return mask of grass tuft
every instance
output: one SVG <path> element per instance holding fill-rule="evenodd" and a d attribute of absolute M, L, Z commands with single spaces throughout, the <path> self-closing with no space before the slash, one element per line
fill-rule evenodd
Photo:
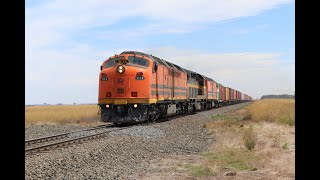
<path fill-rule="evenodd" d="M 244 130 L 243 137 L 244 144 L 248 150 L 254 150 L 256 143 L 257 139 L 257 135 L 253 132 L 253 128 L 251 125 L 249 128 Z"/>
<path fill-rule="evenodd" d="M 211 171 L 210 168 L 209 168 L 205 166 L 199 165 L 195 165 L 188 164 L 184 165 L 184 167 L 191 170 L 192 176 L 200 177 L 203 176 L 212 176 L 216 175 L 216 173 Z"/>
<path fill-rule="evenodd" d="M 289 149 L 288 145 L 289 147 L 288 143 L 284 143 L 286 144 L 283 144 L 282 148 L 285 150 Z"/>
<path fill-rule="evenodd" d="M 250 114 L 245 114 L 247 115 L 243 116 L 242 120 L 251 120 L 252 118 L 252 114 L 248 113 Z"/>
<path fill-rule="evenodd" d="M 281 139 L 281 137 L 279 133 L 278 134 L 272 135 L 271 134 L 272 139 L 272 143 L 271 147 L 280 147 Z"/>

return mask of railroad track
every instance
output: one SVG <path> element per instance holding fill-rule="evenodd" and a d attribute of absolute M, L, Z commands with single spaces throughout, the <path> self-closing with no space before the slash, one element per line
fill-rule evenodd
<path fill-rule="evenodd" d="M 100 125 L 102 126 L 98 126 L 91 128 L 76 131 L 72 131 L 67 133 L 58 134 L 50 136 L 49 136 L 38 138 L 33 139 L 25 141 L 25 147 L 31 146 L 36 144 L 41 143 L 52 141 L 59 140 L 59 139 L 68 138 L 71 134 L 84 132 L 89 131 L 96 130 L 109 127 L 107 126 L 109 125 Z"/>
<path fill-rule="evenodd" d="M 104 137 L 109 133 L 115 131 L 117 131 L 133 127 L 134 126 L 122 127 L 117 127 L 113 125 L 103 125 L 99 126 L 82 130 L 74 131 L 66 133 L 43 137 L 29 140 L 25 141 L 25 155 L 32 155 L 51 150 L 59 148 L 66 147 L 77 144 L 80 144 L 86 141 L 92 140 Z M 159 123 L 177 118 L 189 115 L 189 114 L 180 114 L 182 115 L 178 115 L 163 117 L 158 120 L 159 121 L 148 123 L 142 123 L 138 124 L 138 126 L 142 125 L 143 126 L 152 124 L 157 123 Z M 79 135 L 82 137 L 72 137 L 72 134 L 94 131 L 100 129 L 106 129 L 102 131 L 104 132 L 99 132 L 91 134 L 92 133 L 87 133 L 90 135 Z M 113 128 L 110 130 L 105 130 L 109 128 Z M 195 114 L 196 113 L 192 113 L 190 114 Z"/>
<path fill-rule="evenodd" d="M 46 152 L 50 150 L 69 146 L 77 144 L 80 144 L 86 141 L 97 139 L 106 136 L 108 133 L 125 129 L 130 127 L 128 127 L 118 128 L 111 125 L 101 125 L 103 126 L 99 126 L 92 128 L 76 131 L 61 134 L 50 136 L 25 141 L 25 155 L 30 155 L 37 154 L 42 152 Z M 92 131 L 93 131 L 97 130 L 105 128 L 102 132 L 90 133 L 88 134 L 90 135 L 83 134 L 79 136 L 81 137 L 72 137 L 72 134 L 74 134 Z M 112 128 L 111 130 L 107 130 L 108 128 Z"/>

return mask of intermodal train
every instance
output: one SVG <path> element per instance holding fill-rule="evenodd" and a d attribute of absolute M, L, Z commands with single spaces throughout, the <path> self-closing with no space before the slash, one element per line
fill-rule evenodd
<path fill-rule="evenodd" d="M 200 74 L 183 68 L 173 63 L 149 54 L 135 51 L 125 51 L 120 54 L 112 56 L 104 61 L 100 68 L 99 81 L 98 104 L 100 107 L 101 121 L 106 122 L 111 122 L 116 124 L 129 123 L 150 122 L 155 121 L 160 117 L 190 113 L 207 109 L 216 108 L 222 106 L 244 102 L 251 101 L 251 97 L 230 87 L 226 87 L 210 78 Z"/>

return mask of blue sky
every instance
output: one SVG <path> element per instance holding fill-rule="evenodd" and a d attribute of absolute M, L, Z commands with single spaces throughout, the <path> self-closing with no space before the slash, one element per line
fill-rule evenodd
<path fill-rule="evenodd" d="M 135 50 L 149 53 L 177 64 L 185 68 L 196 71 L 210 77 L 226 86 L 231 87 L 248 94 L 255 98 L 259 98 L 266 94 L 293 94 L 295 90 L 295 20 L 294 1 L 290 0 L 191 0 L 187 1 L 177 0 L 163 0 L 155 1 L 139 0 L 135 1 L 125 0 L 113 1 L 109 0 L 73 1 L 59 0 L 51 1 L 27 0 L 26 5 L 26 95 L 26 104 L 89 103 L 97 103 L 99 66 L 109 56 L 120 53 L 125 50 Z"/>

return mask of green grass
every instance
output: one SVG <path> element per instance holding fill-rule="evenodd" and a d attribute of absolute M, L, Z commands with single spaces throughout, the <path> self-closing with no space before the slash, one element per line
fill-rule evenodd
<path fill-rule="evenodd" d="M 219 166 L 221 168 L 233 168 L 233 169 L 242 171 L 243 170 L 248 170 L 254 168 L 253 164 L 255 160 L 257 160 L 258 157 L 252 152 L 247 150 L 235 149 L 231 149 L 220 152 L 211 152 L 203 153 L 202 156 L 209 160 L 210 163 L 211 161 L 211 164 L 215 164 Z"/>
<path fill-rule="evenodd" d="M 281 124 L 286 124 L 290 126 L 295 126 L 295 117 L 292 115 L 288 115 L 290 116 L 281 116 L 278 118 L 278 122 Z"/>
<path fill-rule="evenodd" d="M 182 167 L 188 168 L 187 169 L 191 170 L 192 176 L 198 177 L 205 176 L 213 176 L 217 175 L 216 173 L 211 171 L 210 168 L 206 167 L 207 166 L 197 165 L 186 164 Z"/>
<path fill-rule="evenodd" d="M 288 144 L 289 143 L 286 143 L 282 145 L 282 148 L 285 150 L 289 149 Z"/>

